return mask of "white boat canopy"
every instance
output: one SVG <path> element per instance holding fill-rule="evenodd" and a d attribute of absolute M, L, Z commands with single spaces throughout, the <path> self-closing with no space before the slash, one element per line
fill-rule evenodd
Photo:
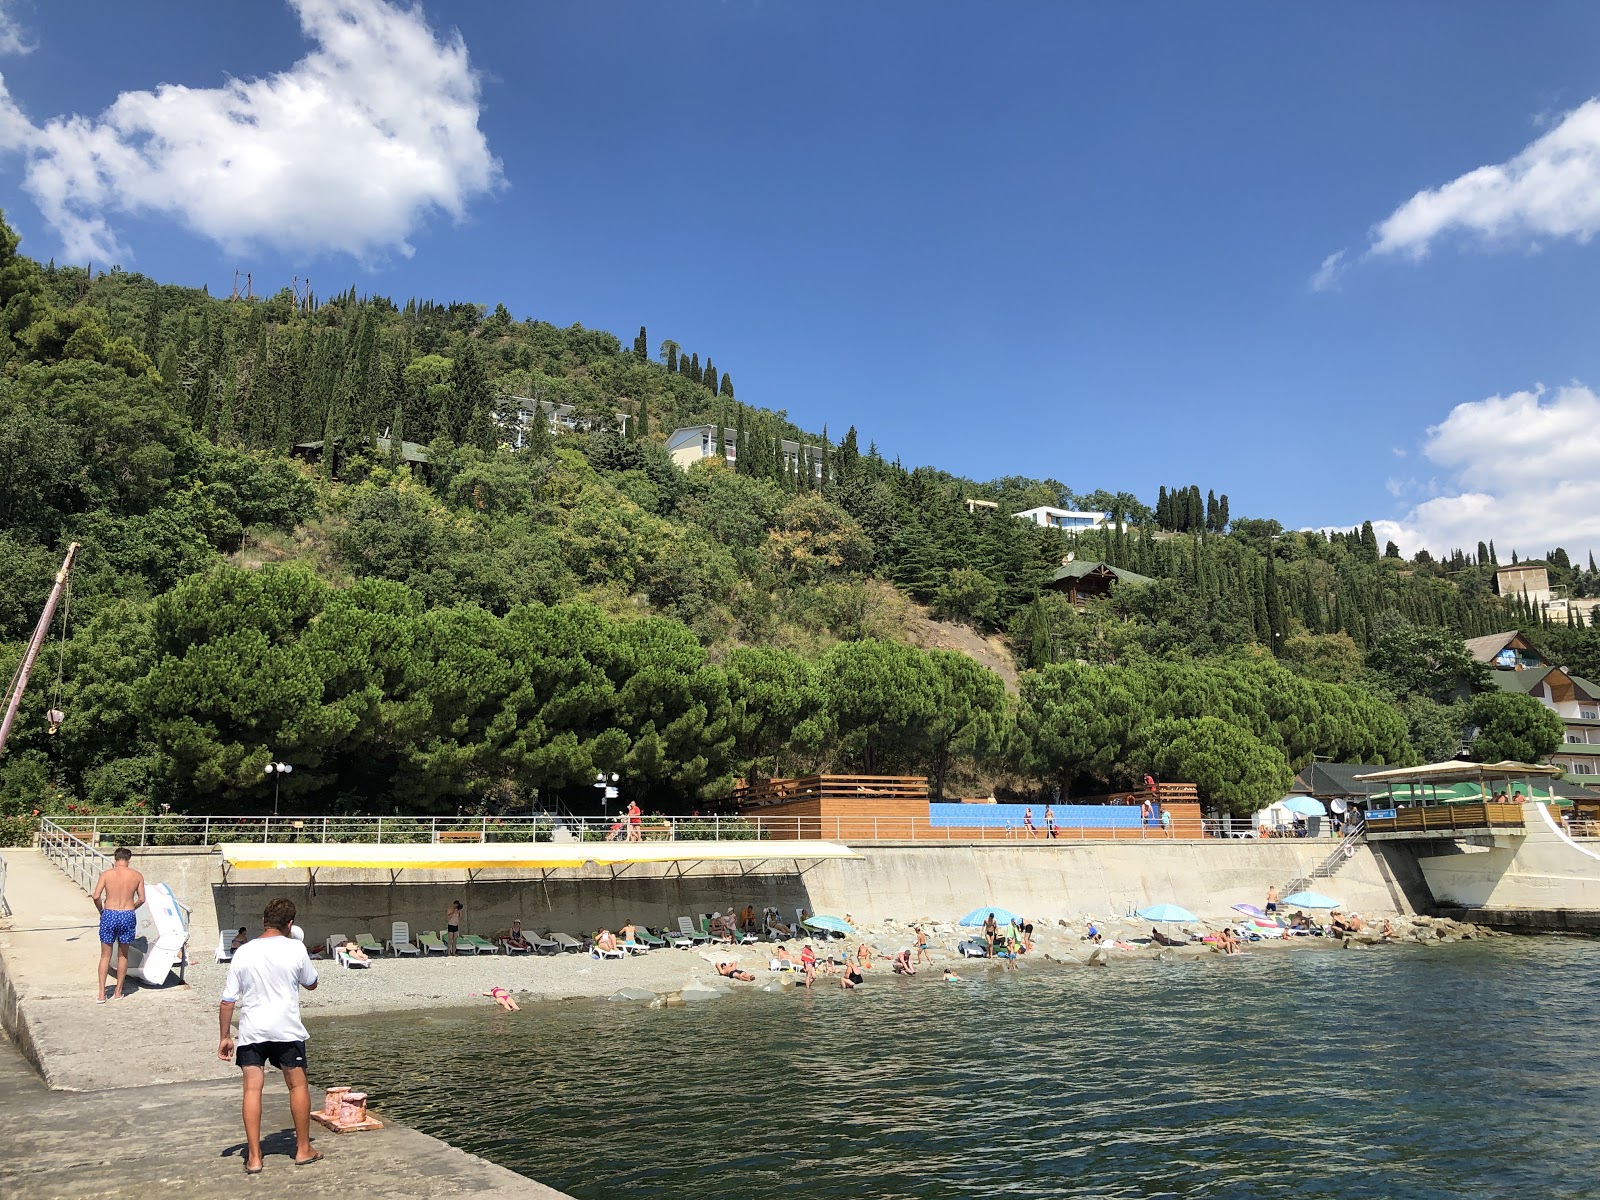
<path fill-rule="evenodd" d="M 1393 784 L 1413 783 L 1422 784 L 1432 783 L 1439 784 L 1534 777 L 1562 777 L 1565 769 L 1555 766 L 1530 764 L 1512 761 L 1482 764 L 1451 760 L 1421 766 L 1383 770 L 1352 777 L 1357 781 Z"/>

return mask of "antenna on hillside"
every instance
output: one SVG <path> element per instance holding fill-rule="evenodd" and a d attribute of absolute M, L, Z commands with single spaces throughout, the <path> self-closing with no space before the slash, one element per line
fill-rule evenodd
<path fill-rule="evenodd" d="M 239 298 L 237 282 L 239 272 L 236 268 L 233 275 L 233 281 L 230 299 L 235 301 Z"/>

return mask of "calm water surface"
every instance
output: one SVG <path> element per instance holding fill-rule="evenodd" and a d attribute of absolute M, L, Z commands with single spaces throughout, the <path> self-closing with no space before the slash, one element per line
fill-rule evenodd
<path fill-rule="evenodd" d="M 506 1014 L 495 1008 L 344 1020 L 313 1027 L 315 1075 L 369 1088 L 386 1114 L 579 1197 L 950 1197 L 1019 1196 L 1600 1197 L 1600 941 L 1546 936 L 1447 947 L 1273 954 L 1094 970 L 1038 970 L 960 984 L 876 978 L 859 993 L 784 991 L 654 1011 L 623 1004 L 584 1004 Z"/>

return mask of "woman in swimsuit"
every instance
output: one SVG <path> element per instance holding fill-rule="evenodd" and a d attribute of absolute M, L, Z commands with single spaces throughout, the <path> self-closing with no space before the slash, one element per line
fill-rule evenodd
<path fill-rule="evenodd" d="M 464 909 L 461 901 L 457 900 L 451 903 L 446 916 L 446 930 L 447 954 L 454 957 L 457 953 L 457 941 Z"/>
<path fill-rule="evenodd" d="M 800 962 L 804 973 L 804 984 L 809 987 L 814 982 L 816 971 L 816 959 L 815 952 L 810 943 L 806 943 L 801 950 Z"/>
<path fill-rule="evenodd" d="M 500 986 L 494 986 L 487 995 L 506 1011 L 520 1011 L 519 1006 L 511 995 L 508 990 Z"/>
<path fill-rule="evenodd" d="M 854 990 L 856 986 L 863 982 L 863 977 L 854 963 L 847 963 L 844 975 L 841 980 L 841 987 L 845 990 Z"/>

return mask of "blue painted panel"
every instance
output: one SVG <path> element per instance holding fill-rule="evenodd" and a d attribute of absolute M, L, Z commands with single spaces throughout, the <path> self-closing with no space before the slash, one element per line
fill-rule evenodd
<path fill-rule="evenodd" d="M 1022 828 L 1027 805 L 1013 804 L 993 804 L 930 803 L 930 824 L 935 827 L 980 828 Z M 1139 807 L 1108 805 L 1054 805 L 1055 822 L 1058 828 L 1138 828 L 1141 824 Z M 1035 805 L 1032 810 L 1035 829 L 1044 829 L 1044 807 Z"/>

